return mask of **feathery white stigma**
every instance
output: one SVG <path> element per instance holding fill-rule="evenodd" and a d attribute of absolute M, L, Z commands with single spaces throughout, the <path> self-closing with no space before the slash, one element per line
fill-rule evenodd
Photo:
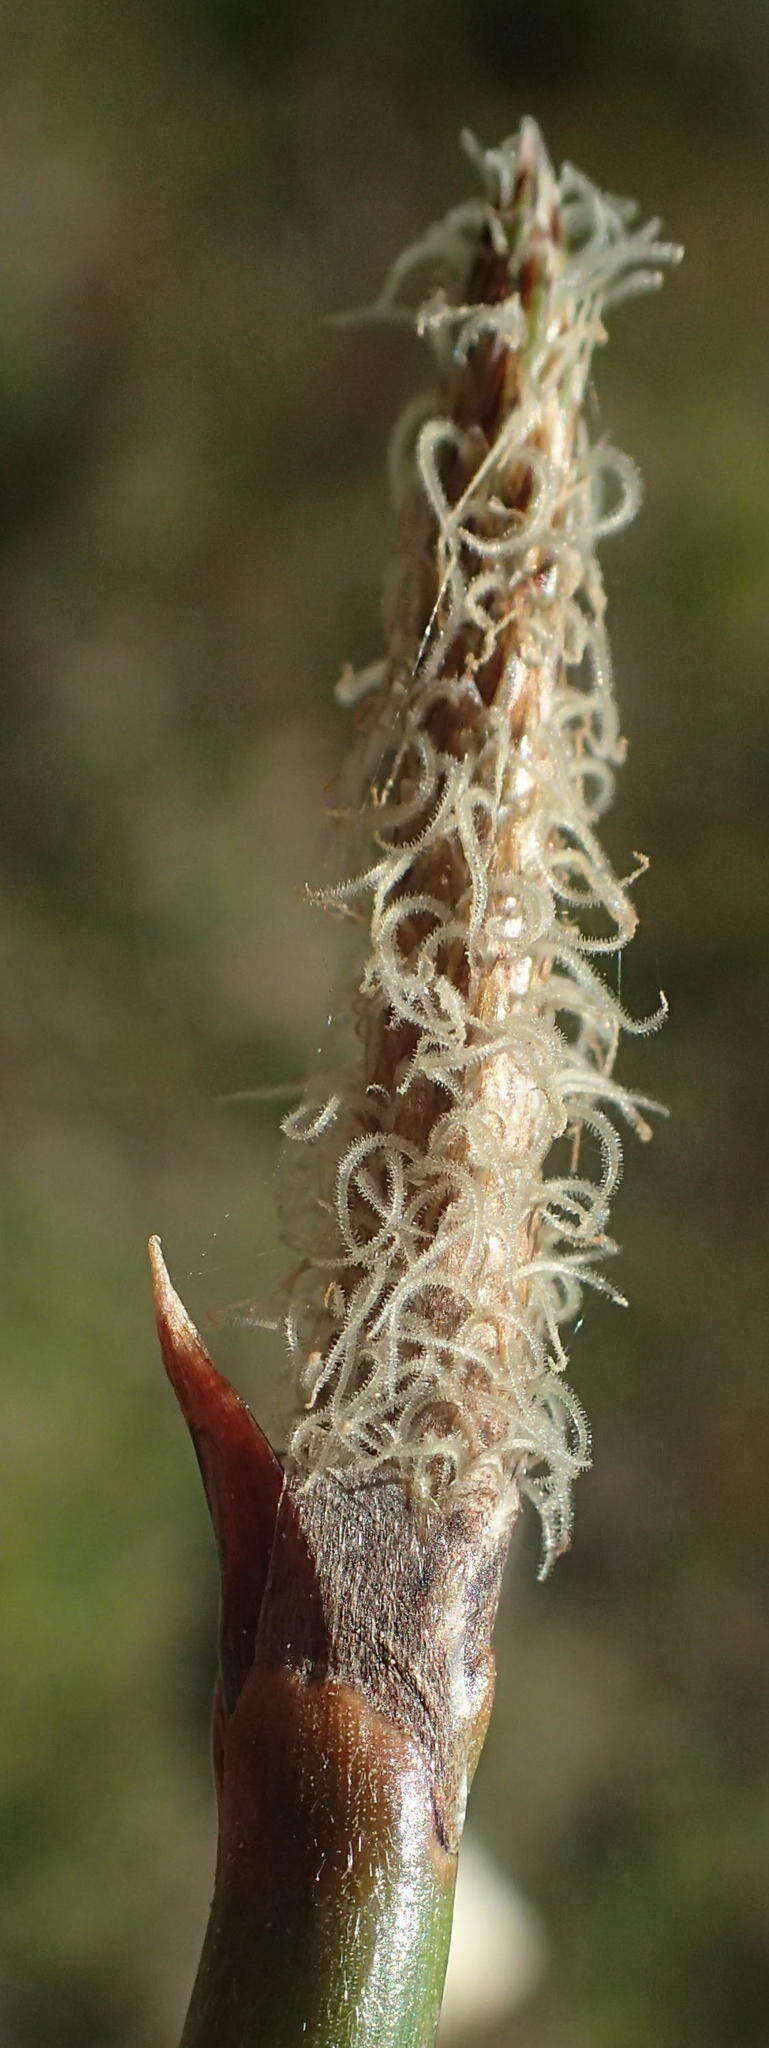
<path fill-rule="evenodd" d="M 606 1219 L 621 1165 L 617 1117 L 646 1135 L 641 1102 L 612 1078 L 619 1033 L 631 1025 L 599 969 L 631 937 L 636 917 L 595 836 L 621 755 L 596 543 L 631 519 L 640 498 L 636 470 L 623 454 L 589 436 L 583 410 L 593 348 L 604 336 L 601 313 L 620 298 L 655 284 L 678 252 L 659 240 L 658 223 L 636 229 L 628 203 L 603 197 L 569 165 L 555 178 L 536 127 L 527 120 L 517 136 L 487 153 L 465 138 L 486 187 L 483 198 L 456 210 L 396 263 L 375 312 L 411 321 L 434 351 L 439 394 L 411 408 L 395 432 L 391 465 L 400 536 L 383 663 L 340 687 L 363 731 L 347 781 L 353 878 L 317 895 L 352 924 L 356 953 L 339 1023 L 349 1042 L 312 1077 L 304 1106 L 283 1124 L 297 1170 L 285 1171 L 284 1230 L 300 1253 L 286 1325 L 300 1391 L 288 1462 L 298 1477 L 320 1470 L 360 1476 L 384 1468 L 446 1507 L 466 1498 L 532 1496 L 543 1517 L 546 1563 L 569 1540 L 571 1480 L 589 1459 L 583 1411 L 565 1383 L 562 1328 L 578 1311 L 586 1284 L 612 1293 L 596 1266 L 612 1249 Z"/>

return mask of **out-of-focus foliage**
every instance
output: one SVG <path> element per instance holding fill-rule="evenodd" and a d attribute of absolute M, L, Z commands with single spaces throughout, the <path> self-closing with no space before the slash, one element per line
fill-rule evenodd
<path fill-rule="evenodd" d="M 231 1092 L 299 1077 L 326 1001 L 335 937 L 299 898 L 319 858 L 321 801 L 346 737 L 329 692 L 343 661 L 375 656 L 388 516 L 382 473 L 386 429 L 419 370 L 414 345 L 375 331 L 330 333 L 321 315 L 371 296 L 392 253 L 467 187 L 454 136 L 466 120 L 492 141 L 534 111 L 554 152 L 663 215 L 689 253 L 661 302 L 620 310 L 598 379 L 601 419 L 644 467 L 648 509 L 605 559 L 629 758 L 611 839 L 626 868 L 640 845 L 655 863 L 637 892 L 643 931 L 624 967 L 623 995 L 640 1014 L 667 988 L 672 1018 L 662 1039 L 625 1050 L 624 1071 L 673 1108 L 650 1153 L 631 1154 L 618 1220 L 630 1313 L 594 1306 L 573 1346 L 572 1379 L 595 1420 L 595 1471 L 578 1489 L 575 1548 L 544 1589 L 535 1586 L 535 1533 L 515 1558 L 499 1630 L 499 1706 L 473 1803 L 489 1844 L 537 1902 L 550 1934 L 551 1970 L 540 1995 L 495 2048 L 761 2048 L 769 2010 L 769 1803 L 763 1751 L 769 1714 L 767 1392 L 761 1338 L 766 1201 L 766 889 L 762 880 L 766 767 L 768 169 L 764 115 L 769 16 L 761 0 L 667 8 L 606 0 L 395 0 L 378 9 L 350 0 L 192 0 L 190 5 L 8 0 L 0 98 L 0 438 L 4 1090 L 2 1488 L 4 1954 L 0 1993 L 1 2048 L 161 2048 L 176 2038 L 206 1910 L 214 1845 L 206 1731 L 215 1599 L 210 1539 L 194 1465 L 156 1361 L 143 1261 L 147 1231 L 160 1228 L 174 1276 L 217 1353 L 279 1439 L 284 1383 L 277 1344 L 232 1322 L 231 1304 L 267 1292 L 280 1267 L 270 1200 L 276 1114 Z"/>

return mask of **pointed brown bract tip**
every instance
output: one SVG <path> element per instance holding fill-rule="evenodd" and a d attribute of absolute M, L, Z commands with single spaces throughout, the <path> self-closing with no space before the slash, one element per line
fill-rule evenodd
<path fill-rule="evenodd" d="M 155 1315 L 164 1364 L 191 1435 L 199 1463 L 219 1549 L 221 1581 L 220 1632 L 220 1665 L 224 1713 L 231 1713 L 251 1663 L 283 1483 L 282 1467 L 245 1403 L 214 1366 L 168 1275 L 158 1237 L 151 1237 L 149 1247 Z"/>
<path fill-rule="evenodd" d="M 164 1260 L 160 1238 L 154 1233 L 148 1240 L 148 1252 L 152 1277 L 153 1293 L 157 1314 L 166 1308 L 169 1303 L 176 1303 L 181 1307 L 170 1280 Z"/>
<path fill-rule="evenodd" d="M 172 1283 L 166 1267 L 159 1237 L 153 1234 L 148 1243 L 154 1309 L 164 1360 L 171 1375 L 171 1360 L 180 1348 L 186 1346 L 191 1352 L 196 1349 L 200 1354 L 205 1355 L 201 1341 Z"/>
<path fill-rule="evenodd" d="M 166 1267 L 159 1238 L 153 1235 L 148 1244 L 156 1322 L 165 1367 L 185 1418 L 193 1435 L 198 1427 L 231 1425 L 237 1416 L 247 1415 L 252 1427 L 256 1427 L 240 1397 L 215 1368 L 197 1331 L 174 1287 Z"/>

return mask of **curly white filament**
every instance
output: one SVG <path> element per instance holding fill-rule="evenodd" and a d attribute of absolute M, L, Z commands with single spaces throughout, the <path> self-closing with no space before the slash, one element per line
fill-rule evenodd
<path fill-rule="evenodd" d="M 588 1430 L 579 1404 L 564 1382 L 563 1325 L 578 1314 L 585 1285 L 616 1295 L 595 1267 L 612 1250 L 606 1219 L 622 1163 L 616 1116 L 647 1136 L 641 1101 L 612 1078 L 620 1031 L 633 1026 L 597 968 L 632 937 L 636 916 L 595 835 L 622 759 L 596 543 L 632 519 L 641 497 L 634 465 L 603 441 L 591 442 L 582 410 L 604 307 L 655 283 L 678 252 L 659 238 L 657 223 L 634 229 L 629 204 L 603 197 L 569 165 L 556 180 L 533 122 L 491 152 L 466 143 L 486 185 L 483 200 L 456 210 L 395 264 L 376 311 L 410 320 L 433 348 L 443 408 L 413 407 L 395 433 L 390 472 L 402 529 L 402 562 L 390 603 L 387 658 L 340 690 L 364 730 L 349 779 L 355 877 L 318 894 L 326 907 L 353 919 L 359 948 L 350 1008 L 354 1021 L 353 1061 L 314 1077 L 305 1106 L 283 1122 L 287 1138 L 303 1142 L 302 1170 L 284 1203 L 285 1232 L 301 1253 L 286 1324 L 301 1399 L 289 1450 L 295 1473 L 394 1471 L 440 1504 L 515 1490 L 534 1499 L 544 1521 L 545 1567 L 569 1539 L 571 1481 L 589 1460 Z M 411 307 L 405 294 L 421 278 L 428 291 Z"/>

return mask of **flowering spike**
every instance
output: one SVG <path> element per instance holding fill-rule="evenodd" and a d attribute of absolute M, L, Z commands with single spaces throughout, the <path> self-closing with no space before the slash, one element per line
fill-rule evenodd
<path fill-rule="evenodd" d="M 622 757 L 596 544 L 631 519 L 640 498 L 637 472 L 625 455 L 589 434 L 584 400 L 607 305 L 654 283 L 677 252 L 567 164 L 556 177 L 536 123 L 525 119 L 518 134 L 491 151 L 464 137 L 485 193 L 452 213 L 395 263 L 375 310 L 411 323 L 433 351 L 436 389 L 397 425 L 390 461 L 400 541 L 387 603 L 385 660 L 342 684 L 361 736 L 347 776 L 351 879 L 314 894 L 357 926 L 360 944 L 324 1062 L 283 1131 L 289 1139 L 285 1233 L 299 1254 L 285 1329 L 296 1366 L 297 1414 L 286 1467 L 299 1486 L 321 1472 L 359 1479 L 385 1472 L 448 1515 L 460 1505 L 534 1499 L 544 1522 L 544 1569 L 570 1538 L 572 1481 L 589 1460 L 587 1421 L 564 1379 L 563 1326 L 578 1313 L 584 1287 L 608 1289 L 595 1264 L 614 1249 L 605 1225 L 622 1163 L 616 1117 L 648 1136 L 640 1101 L 612 1077 L 620 1031 L 636 1027 L 598 970 L 632 935 L 637 917 L 595 834 Z"/>

